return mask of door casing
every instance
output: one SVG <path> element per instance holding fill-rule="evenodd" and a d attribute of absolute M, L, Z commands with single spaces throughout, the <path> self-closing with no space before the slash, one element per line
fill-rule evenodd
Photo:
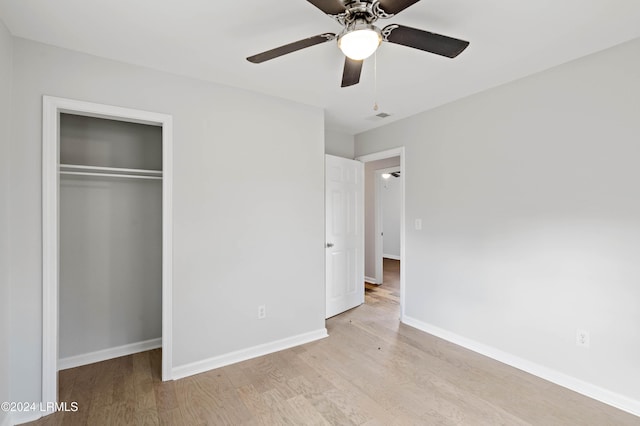
<path fill-rule="evenodd" d="M 401 196 L 400 247 L 400 322 L 405 316 L 405 275 L 406 265 L 405 234 L 406 236 L 405 214 L 406 172 L 405 147 L 399 147 L 356 157 L 355 159 L 364 163 L 400 156 L 400 177 L 402 185 Z M 379 239 L 375 237 L 376 245 Z M 382 247 L 378 248 L 381 254 Z M 379 273 L 376 269 L 376 275 Z"/>
<path fill-rule="evenodd" d="M 162 381 L 172 380 L 172 195 L 173 167 L 172 116 L 164 114 L 49 96 L 43 96 L 42 157 L 42 222 L 43 236 L 42 269 L 43 273 L 42 360 L 42 401 L 45 407 L 51 407 L 58 397 L 58 347 L 59 315 L 58 311 L 59 279 L 59 136 L 60 113 L 65 113 L 159 126 L 162 128 L 163 171 L 162 190 L 162 241 Z"/>

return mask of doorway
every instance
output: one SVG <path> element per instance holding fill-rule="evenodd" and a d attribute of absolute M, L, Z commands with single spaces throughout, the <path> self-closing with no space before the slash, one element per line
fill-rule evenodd
<path fill-rule="evenodd" d="M 406 261 L 405 250 L 405 158 L 404 147 L 392 149 L 365 155 L 355 158 L 365 164 L 365 281 L 374 284 L 382 284 L 384 280 L 382 225 L 380 219 L 379 205 L 375 202 L 380 198 L 379 193 L 376 197 L 376 170 L 380 175 L 390 167 L 397 172 L 400 185 L 400 218 L 399 243 L 400 247 L 399 260 L 391 260 L 400 264 L 389 265 L 390 273 L 394 266 L 398 267 L 399 272 L 400 314 L 400 320 L 404 319 L 404 293 Z"/>
<path fill-rule="evenodd" d="M 375 170 L 373 176 L 375 188 L 373 204 L 374 212 L 373 222 L 375 231 L 373 244 L 375 257 L 375 283 L 379 285 L 387 281 L 386 271 L 389 267 L 394 268 L 399 275 L 399 267 L 392 262 L 400 263 L 400 231 L 402 182 L 399 157 L 392 158 L 369 163 L 374 168 L 381 162 L 397 162 L 398 166 Z"/>
<path fill-rule="evenodd" d="M 156 126 L 161 129 L 162 156 L 162 180 L 161 199 L 162 211 L 161 228 L 162 264 L 161 268 L 162 290 L 161 314 L 162 380 L 171 380 L 172 353 L 171 349 L 172 299 L 172 125 L 172 117 L 169 115 L 54 97 L 43 96 L 43 168 L 42 172 L 43 198 L 43 332 L 42 363 L 42 401 L 48 408 L 58 400 L 59 311 L 60 241 L 60 130 L 61 114 L 100 118 L 121 122 L 134 123 Z M 98 169 L 108 168 L 94 168 L 94 170 L 66 170 L 66 174 L 75 173 L 95 174 Z M 149 175 L 145 171 L 126 169 L 128 174 Z M 111 168 L 110 172 L 120 173 L 124 170 Z"/>

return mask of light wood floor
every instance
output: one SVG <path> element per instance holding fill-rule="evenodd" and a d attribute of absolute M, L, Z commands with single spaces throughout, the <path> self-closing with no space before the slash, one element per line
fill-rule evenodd
<path fill-rule="evenodd" d="M 60 372 L 60 400 L 69 402 L 77 400 L 80 410 L 76 413 L 56 413 L 31 424 L 38 425 L 142 425 L 146 424 L 189 425 L 499 425 L 640 425 L 640 419 L 399 323 L 398 318 L 399 282 L 397 272 L 398 262 L 385 261 L 385 283 L 380 286 L 367 286 L 366 304 L 326 321 L 330 338 L 172 382 L 162 383 L 159 378 L 161 351 L 155 350 Z"/>

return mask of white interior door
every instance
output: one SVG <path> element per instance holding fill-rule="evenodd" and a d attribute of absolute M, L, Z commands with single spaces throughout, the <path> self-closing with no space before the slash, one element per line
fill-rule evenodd
<path fill-rule="evenodd" d="M 363 163 L 356 161 L 330 155 L 326 155 L 325 167 L 326 221 L 326 319 L 364 303 L 364 170 Z"/>

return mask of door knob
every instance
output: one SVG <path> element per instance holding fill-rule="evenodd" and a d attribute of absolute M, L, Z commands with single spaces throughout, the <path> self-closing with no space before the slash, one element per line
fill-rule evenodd
<path fill-rule="evenodd" d="M 328 248 L 330 248 L 334 246 L 334 244 L 332 243 L 327 243 L 326 246 Z"/>

